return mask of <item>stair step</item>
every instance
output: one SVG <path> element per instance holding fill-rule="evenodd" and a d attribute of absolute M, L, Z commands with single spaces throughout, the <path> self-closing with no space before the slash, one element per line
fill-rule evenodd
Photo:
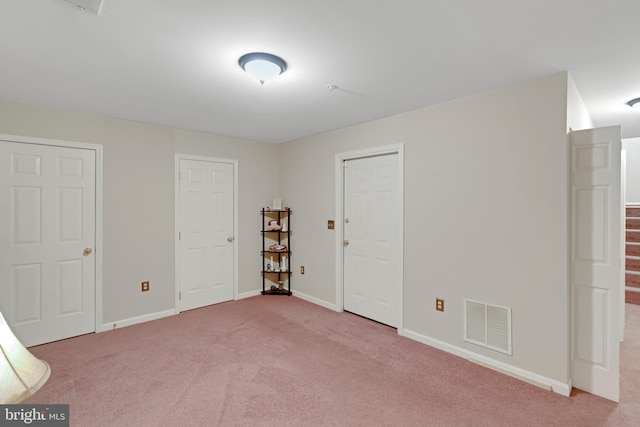
<path fill-rule="evenodd" d="M 640 217 L 640 207 L 627 207 L 626 210 L 626 217 Z"/>
<path fill-rule="evenodd" d="M 640 230 L 640 218 L 626 218 L 626 229 L 629 230 Z"/>
<path fill-rule="evenodd" d="M 625 276 L 625 286 L 629 288 L 640 289 L 640 206 L 628 206 L 626 209 L 626 231 L 625 235 L 626 243 L 626 252 L 625 267 L 626 271 Z M 630 291 L 625 291 L 625 301 L 628 303 L 640 304 L 640 292 Z"/>
<path fill-rule="evenodd" d="M 635 304 L 640 304 L 640 292 L 630 291 L 626 291 L 625 294 L 625 301 L 626 303 Z"/>
<path fill-rule="evenodd" d="M 627 230 L 626 233 L 626 241 L 632 243 L 640 243 L 640 230 Z"/>
<path fill-rule="evenodd" d="M 640 272 L 640 258 L 633 258 L 627 257 L 625 261 L 625 268 L 627 271 L 631 271 Z"/>
<path fill-rule="evenodd" d="M 625 276 L 625 286 L 629 287 L 640 288 L 640 274 L 626 273 Z"/>

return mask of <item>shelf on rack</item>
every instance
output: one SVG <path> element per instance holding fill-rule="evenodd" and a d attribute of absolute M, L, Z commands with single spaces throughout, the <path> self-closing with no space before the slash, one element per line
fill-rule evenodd
<path fill-rule="evenodd" d="M 284 295 L 291 296 L 292 294 L 292 292 L 287 289 L 277 289 L 275 290 L 267 290 L 260 292 L 264 295 Z"/>
<path fill-rule="evenodd" d="M 262 295 L 292 295 L 291 286 L 292 270 L 288 268 L 284 271 L 279 270 L 280 266 L 286 266 L 287 260 L 290 268 L 291 258 L 292 253 L 290 249 L 291 229 L 291 217 L 292 211 L 289 209 L 275 210 L 261 209 L 262 223 L 261 231 L 262 237 L 262 251 L 260 252 L 262 259 Z M 282 248 L 287 248 L 284 250 L 272 250 L 277 247 Z M 275 269 L 267 270 L 267 261 L 270 267 Z M 281 226 L 286 228 L 285 232 L 281 228 Z M 270 284 L 274 288 L 269 288 Z M 277 229 L 268 229 L 271 227 Z"/>

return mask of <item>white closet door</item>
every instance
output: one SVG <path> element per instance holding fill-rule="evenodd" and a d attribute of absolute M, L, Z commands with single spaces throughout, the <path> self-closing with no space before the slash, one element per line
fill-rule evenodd
<path fill-rule="evenodd" d="M 0 141 L 0 218 L 0 293 L 0 309 L 15 334 L 26 347 L 95 331 L 95 152 L 91 150 Z"/>
<path fill-rule="evenodd" d="M 234 199 L 234 164 L 197 160 L 180 159 L 180 208 L 180 262 L 180 311 L 191 309 L 230 300 L 234 298 Z"/>
<path fill-rule="evenodd" d="M 399 230 L 401 198 L 398 189 L 398 166 L 397 154 L 389 154 L 345 161 L 344 182 L 344 244 L 344 309 L 363 316 L 394 327 L 399 325 L 400 283 L 401 279 L 400 250 L 401 238 Z"/>

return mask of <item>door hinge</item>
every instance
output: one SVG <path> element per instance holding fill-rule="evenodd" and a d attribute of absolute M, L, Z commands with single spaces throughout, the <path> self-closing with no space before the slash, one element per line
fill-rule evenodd
<path fill-rule="evenodd" d="M 180 234 L 178 236 L 178 240 L 181 240 L 181 232 L 177 233 Z"/>
<path fill-rule="evenodd" d="M 179 300 L 181 300 L 181 293 L 179 290 Z"/>

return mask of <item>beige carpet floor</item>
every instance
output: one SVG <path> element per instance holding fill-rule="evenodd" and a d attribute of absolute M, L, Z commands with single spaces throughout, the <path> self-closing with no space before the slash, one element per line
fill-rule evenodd
<path fill-rule="evenodd" d="M 621 403 L 617 404 L 580 391 L 567 398 L 541 389 L 400 336 L 393 329 L 348 313 L 336 313 L 294 297 L 259 296 L 189 311 L 176 316 L 103 333 L 87 335 L 31 348 L 33 353 L 51 364 L 52 378 L 28 403 L 69 403 L 71 426 L 506 426 L 640 426 L 640 306 L 628 304 L 627 338 L 622 347 Z"/>

